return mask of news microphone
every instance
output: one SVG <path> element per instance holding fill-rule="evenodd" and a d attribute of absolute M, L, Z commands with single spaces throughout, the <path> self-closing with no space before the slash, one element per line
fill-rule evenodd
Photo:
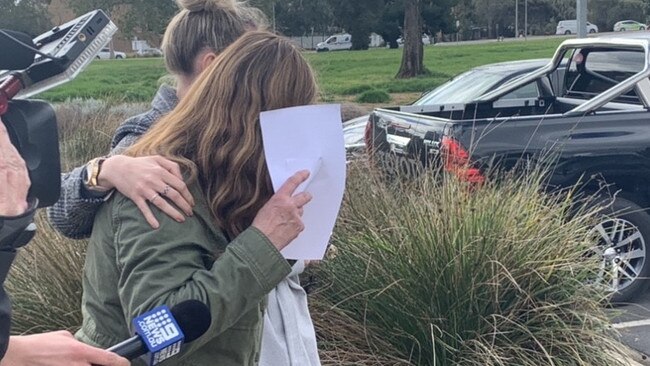
<path fill-rule="evenodd" d="M 20 70 L 25 69 L 33 64 L 36 53 L 32 50 L 36 47 L 33 42 L 31 37 L 27 34 L 3 29 L 0 32 L 0 70 Z M 21 43 L 27 46 L 29 47 L 22 46 Z"/>
<path fill-rule="evenodd" d="M 211 325 L 211 315 L 207 306 L 199 300 L 186 300 L 172 307 L 171 312 L 167 306 L 160 306 L 133 319 L 133 324 L 136 331 L 135 336 L 107 349 L 129 360 L 137 358 L 146 354 L 150 354 L 147 358 L 148 365 L 153 366 L 179 353 L 182 344 L 192 342 L 204 334 Z"/>

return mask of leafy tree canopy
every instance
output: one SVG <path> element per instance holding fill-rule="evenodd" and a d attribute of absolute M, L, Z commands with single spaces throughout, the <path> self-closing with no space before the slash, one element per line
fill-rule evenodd
<path fill-rule="evenodd" d="M 46 31 L 52 27 L 47 11 L 47 7 L 50 1 L 40 0 L 23 0 L 17 3 L 15 0 L 0 0 L 0 8 L 2 11 L 0 18 L 0 28 L 8 29 L 26 33 L 34 37 Z"/>

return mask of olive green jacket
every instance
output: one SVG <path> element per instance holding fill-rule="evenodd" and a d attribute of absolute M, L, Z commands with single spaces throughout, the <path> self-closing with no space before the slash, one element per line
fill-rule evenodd
<path fill-rule="evenodd" d="M 152 229 L 134 203 L 123 195 L 116 193 L 97 213 L 84 267 L 82 307 L 83 325 L 76 335 L 78 339 L 95 346 L 107 348 L 132 336 L 131 319 L 157 306 L 165 304 L 170 307 L 187 299 L 200 300 L 209 306 L 212 317 L 212 323 L 206 334 L 184 347 L 182 353 L 165 362 L 164 365 L 212 365 L 227 366 L 256 365 L 259 355 L 265 298 L 268 293 L 290 273 L 291 268 L 288 263 L 262 233 L 251 227 L 229 243 L 221 231 L 215 227 L 201 191 L 195 186 L 190 188 L 197 203 L 193 216 L 186 219 L 185 223 L 178 223 L 151 205 L 161 226 L 158 230 Z"/>

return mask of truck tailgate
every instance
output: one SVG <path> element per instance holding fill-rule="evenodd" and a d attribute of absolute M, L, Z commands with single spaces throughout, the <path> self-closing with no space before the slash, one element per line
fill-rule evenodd
<path fill-rule="evenodd" d="M 387 172 L 411 175 L 423 167 L 429 167 L 439 155 L 442 138 L 451 124 L 450 120 L 422 115 L 408 113 L 387 109 L 375 109 L 370 116 L 366 138 L 366 143 L 369 150 Z"/>

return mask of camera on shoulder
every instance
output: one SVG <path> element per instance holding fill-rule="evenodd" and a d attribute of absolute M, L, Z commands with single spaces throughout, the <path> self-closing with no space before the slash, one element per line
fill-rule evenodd
<path fill-rule="evenodd" d="M 99 52 L 111 39 L 117 28 L 102 10 L 95 10 L 62 25 L 55 27 L 33 39 L 28 35 L 8 30 L 0 30 L 0 71 L 0 102 L 0 116 L 8 131 L 12 143 L 17 149 L 26 163 L 32 185 L 28 196 L 37 200 L 39 208 L 53 205 L 59 199 L 61 172 L 57 122 L 53 107 L 47 102 L 29 99 L 35 95 L 74 79 L 95 57 Z"/>

